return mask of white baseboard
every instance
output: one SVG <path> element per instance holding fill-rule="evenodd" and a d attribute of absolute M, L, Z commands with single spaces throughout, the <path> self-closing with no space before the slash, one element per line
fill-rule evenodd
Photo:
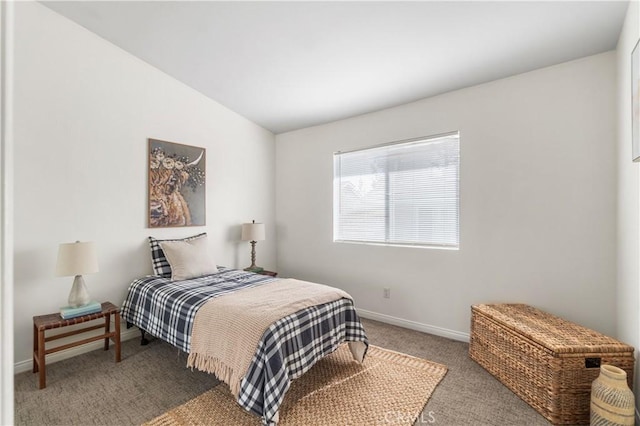
<path fill-rule="evenodd" d="M 50 364 L 98 349 L 103 348 L 104 342 L 103 339 L 57 352 L 56 352 L 46 357 L 46 365 Z M 32 370 L 32 359 L 27 359 L 14 364 L 14 374 L 16 374 Z M 139 328 L 133 327 L 130 329 L 121 331 L 121 342 L 140 336 Z M 113 343 L 111 343 L 110 350 L 113 348 Z"/>
<path fill-rule="evenodd" d="M 357 309 L 358 314 L 362 317 L 402 327 L 464 342 L 469 342 L 469 334 L 436 326 L 421 323 L 361 309 Z M 47 364 L 53 363 L 95 350 L 102 348 L 103 342 L 101 339 L 87 344 L 67 349 L 47 356 L 46 360 Z M 32 359 L 27 359 L 14 364 L 14 374 L 31 371 L 32 367 Z M 141 336 L 139 330 L 135 327 L 121 332 L 121 341 L 124 341 Z"/>
<path fill-rule="evenodd" d="M 470 337 L 468 333 L 465 333 L 436 326 L 421 323 L 392 316 L 362 309 L 357 309 L 358 314 L 362 317 L 394 325 L 439 336 L 463 342 L 469 342 Z"/>

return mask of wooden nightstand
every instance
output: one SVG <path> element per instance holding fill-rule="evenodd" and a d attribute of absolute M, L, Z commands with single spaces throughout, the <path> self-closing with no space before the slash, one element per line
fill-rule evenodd
<path fill-rule="evenodd" d="M 57 313 L 33 317 L 33 373 L 39 372 L 39 389 L 46 388 L 46 374 L 45 355 L 98 340 L 104 339 L 104 350 L 109 350 L 109 339 L 115 343 L 115 362 L 121 362 L 120 325 L 119 308 L 110 302 L 103 302 L 102 311 L 68 319 L 64 319 Z M 48 349 L 45 348 L 45 343 L 53 340 L 103 328 L 105 333 Z M 94 320 L 104 318 L 104 324 L 100 324 L 86 327 L 48 337 L 45 337 L 45 330 L 69 326 Z M 110 331 L 111 318 L 114 314 L 115 324 L 115 331 Z"/>
<path fill-rule="evenodd" d="M 265 270 L 264 269 L 258 270 L 260 271 L 253 270 L 250 268 L 245 268 L 244 271 L 252 272 L 258 274 L 270 276 L 275 277 L 277 276 L 277 272 Z"/>

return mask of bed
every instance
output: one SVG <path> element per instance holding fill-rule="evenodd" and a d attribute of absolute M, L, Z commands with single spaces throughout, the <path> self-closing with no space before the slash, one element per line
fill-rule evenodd
<path fill-rule="evenodd" d="M 189 355 L 188 366 L 211 372 L 229 385 L 240 406 L 261 417 L 263 425 L 274 425 L 279 421 L 278 410 L 291 382 L 306 372 L 319 360 L 337 349 L 341 344 L 348 342 L 355 360 L 362 362 L 368 347 L 367 337 L 350 297 L 340 297 L 342 290 L 334 289 L 337 295 L 322 303 L 307 305 L 300 310 L 295 303 L 286 309 L 294 310 L 272 322 L 265 328 L 253 327 L 261 330 L 256 344 L 241 337 L 263 313 L 268 293 L 291 294 L 289 288 L 300 285 L 315 289 L 318 284 L 285 280 L 224 267 L 217 267 L 217 272 L 187 279 L 173 280 L 167 276 L 166 266 L 153 257 L 154 245 L 150 237 L 155 275 L 134 280 L 130 286 L 120 314 L 128 325 L 134 325 L 146 332 L 169 343 Z M 209 353 L 198 353 L 203 346 L 207 348 L 233 347 L 240 351 L 249 349 L 251 353 L 246 371 L 235 371 L 236 376 L 242 373 L 239 381 L 226 376 L 226 364 L 220 365 L 217 359 L 204 359 Z M 235 305 L 235 300 L 244 298 L 253 293 L 259 295 L 259 304 L 249 308 Z M 273 316 L 282 307 L 275 305 Z M 284 300 L 283 305 L 290 305 L 289 300 Z M 217 317 L 210 323 L 210 316 Z"/>

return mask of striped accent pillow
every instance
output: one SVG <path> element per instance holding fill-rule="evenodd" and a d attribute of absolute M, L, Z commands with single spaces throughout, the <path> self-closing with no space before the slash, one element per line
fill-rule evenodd
<path fill-rule="evenodd" d="M 148 237 L 151 251 L 152 268 L 155 275 L 167 278 L 171 278 L 172 272 L 170 265 L 160 244 L 161 242 L 174 241 L 191 241 L 199 238 L 206 237 L 207 233 L 203 233 L 180 239 L 168 239 L 160 240 L 150 236 Z"/>

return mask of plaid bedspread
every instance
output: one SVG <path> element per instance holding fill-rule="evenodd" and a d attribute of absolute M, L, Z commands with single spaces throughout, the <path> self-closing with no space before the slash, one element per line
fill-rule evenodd
<path fill-rule="evenodd" d="M 292 380 L 302 375 L 322 358 L 337 349 L 344 341 L 368 343 L 365 332 L 351 300 L 340 299 L 329 303 L 312 306 L 278 320 L 267 329 L 259 343 L 246 376 L 242 381 L 238 402 L 244 408 L 262 417 L 263 424 L 272 424 L 278 420 L 278 410 Z M 245 288 L 253 287 L 276 279 L 275 278 L 227 268 L 220 268 L 220 273 L 183 281 L 174 281 L 154 275 L 134 280 L 120 312 L 124 320 L 188 353 L 190 349 L 191 329 L 197 311 L 207 300 Z"/>
<path fill-rule="evenodd" d="M 137 326 L 150 334 L 167 342 L 187 353 L 190 353 L 191 331 L 196 312 L 207 300 L 245 288 L 253 287 L 274 280 L 272 277 L 226 268 L 219 268 L 219 273 L 182 281 L 172 281 L 168 278 L 156 276 L 148 276 L 135 280 L 130 285 L 128 293 L 121 310 L 121 315 L 124 320 Z"/>

